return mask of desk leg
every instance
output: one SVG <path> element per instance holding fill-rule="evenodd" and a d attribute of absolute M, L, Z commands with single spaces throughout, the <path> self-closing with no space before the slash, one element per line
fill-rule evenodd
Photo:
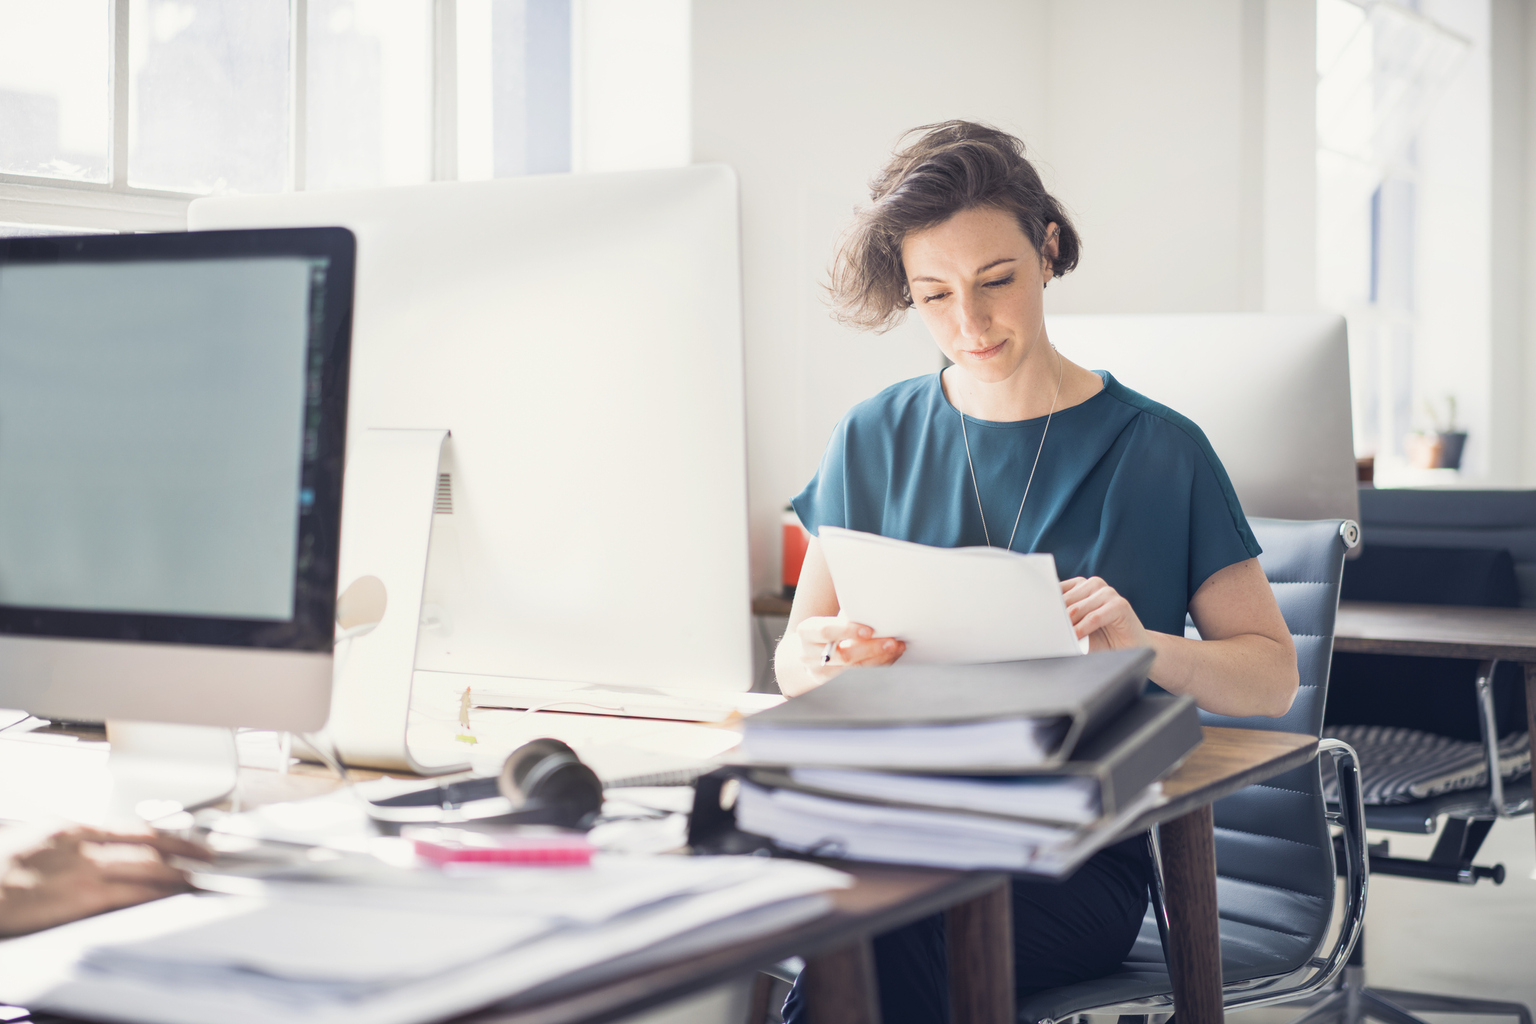
<path fill-rule="evenodd" d="M 1532 764 L 1536 767 L 1536 663 L 1524 663 L 1525 689 L 1528 719 L 1529 741 L 1533 759 Z"/>
<path fill-rule="evenodd" d="M 810 1024 L 881 1024 L 871 941 L 865 938 L 808 960 L 798 982 L 803 988 L 806 1007 Z"/>
<path fill-rule="evenodd" d="M 1013 1024 L 1015 1017 L 1014 962 L 1011 911 L 1011 884 L 1005 881 L 985 896 L 954 906 L 946 912 L 945 922 L 952 1024 Z"/>
<path fill-rule="evenodd" d="M 1159 826 L 1169 928 L 1169 964 L 1178 1024 L 1221 1024 L 1223 1019 L 1221 956 L 1215 880 L 1216 876 L 1212 808 L 1207 805 Z"/>

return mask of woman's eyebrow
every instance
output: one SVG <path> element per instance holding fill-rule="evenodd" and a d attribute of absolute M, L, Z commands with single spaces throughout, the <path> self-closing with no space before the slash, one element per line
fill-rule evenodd
<path fill-rule="evenodd" d="M 1007 263 L 1016 262 L 1018 258 L 1014 257 L 1003 257 L 995 260 L 979 268 L 975 273 L 980 274 L 1000 265 Z M 910 279 L 914 282 L 921 282 L 944 283 L 941 279 L 928 276 L 918 276 Z"/>

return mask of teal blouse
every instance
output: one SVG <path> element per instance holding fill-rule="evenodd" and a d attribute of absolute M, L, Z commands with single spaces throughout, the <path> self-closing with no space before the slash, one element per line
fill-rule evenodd
<path fill-rule="evenodd" d="M 971 457 L 993 545 L 1007 545 L 1038 447 L 1040 459 L 1012 549 L 1053 553 L 1060 578 L 1099 575 L 1128 600 L 1146 628 L 1182 636 L 1189 599 L 1212 573 L 1260 552 L 1225 471 L 1201 430 L 1185 417 L 1119 384 L 1108 372 L 1098 371 L 1105 388 L 1087 401 L 1055 413 L 1041 449 L 1045 418 L 1005 423 L 966 418 Z M 968 466 L 959 413 L 944 395 L 938 373 L 897 383 L 853 408 L 835 428 L 815 477 L 792 502 L 802 522 L 813 535 L 826 524 L 942 547 L 981 546 L 987 543 Z"/>

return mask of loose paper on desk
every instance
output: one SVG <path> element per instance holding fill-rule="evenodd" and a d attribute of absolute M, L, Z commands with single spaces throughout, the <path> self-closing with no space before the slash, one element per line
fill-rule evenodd
<path fill-rule="evenodd" d="M 833 580 L 843 618 L 872 627 L 876 636 L 893 636 L 907 643 L 903 663 L 971 664 L 1069 656 L 1085 652 L 1087 643 L 1079 643 L 1066 611 L 1053 556 L 1044 553 L 1026 554 L 984 547 L 940 548 L 824 525 L 818 536 Z"/>

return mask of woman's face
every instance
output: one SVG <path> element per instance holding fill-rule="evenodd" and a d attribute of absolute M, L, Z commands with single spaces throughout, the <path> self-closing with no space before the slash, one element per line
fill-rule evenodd
<path fill-rule="evenodd" d="M 944 354 L 965 372 L 985 383 L 998 383 L 1013 377 L 1038 342 L 1044 342 L 1043 287 L 1052 276 L 1048 259 L 1037 252 L 1011 213 L 988 206 L 964 210 L 937 226 L 907 235 L 902 244 L 902 256 L 914 305 Z M 1055 255 L 1057 229 L 1053 222 L 1047 230 L 1046 257 Z"/>

